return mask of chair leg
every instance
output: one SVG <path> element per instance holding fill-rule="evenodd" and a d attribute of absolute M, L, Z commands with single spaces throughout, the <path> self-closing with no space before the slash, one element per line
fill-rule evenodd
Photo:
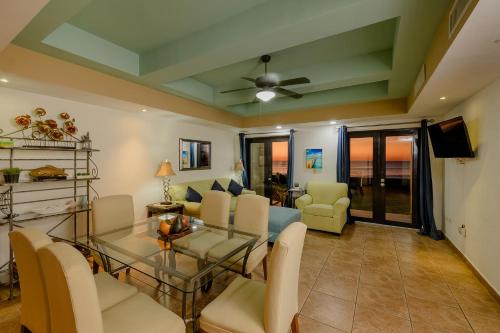
<path fill-rule="evenodd" d="M 93 263 L 92 267 L 93 273 L 94 275 L 98 273 L 99 271 L 99 264 L 95 261 L 93 261 Z"/>
<path fill-rule="evenodd" d="M 300 315 L 296 314 L 295 315 L 293 318 L 291 326 L 291 332 L 294 333 L 300 333 L 299 316 Z"/>
<path fill-rule="evenodd" d="M 21 325 L 20 330 L 21 333 L 32 333 L 28 328 L 23 325 Z"/>
<path fill-rule="evenodd" d="M 264 279 L 267 280 L 267 256 L 264 257 L 262 262 L 263 266 Z"/>
<path fill-rule="evenodd" d="M 119 272 L 115 273 L 111 275 L 116 279 L 119 279 Z"/>
<path fill-rule="evenodd" d="M 127 275 L 130 274 L 131 269 L 130 268 L 126 268 L 126 273 Z"/>

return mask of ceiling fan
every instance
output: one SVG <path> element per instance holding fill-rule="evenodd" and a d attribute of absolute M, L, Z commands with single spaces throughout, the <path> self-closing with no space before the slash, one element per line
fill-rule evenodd
<path fill-rule="evenodd" d="M 223 91 L 219 93 L 229 93 L 253 89 L 258 89 L 256 96 L 259 100 L 266 102 L 270 100 L 276 96 L 276 93 L 297 99 L 300 99 L 303 95 L 293 91 L 281 87 L 287 86 L 310 83 L 309 79 L 305 77 L 301 77 L 280 81 L 275 73 L 267 73 L 267 65 L 271 59 L 271 55 L 262 55 L 260 58 L 265 66 L 265 73 L 255 79 L 246 77 L 242 77 L 242 79 L 252 82 L 256 86 L 252 87 L 242 88 Z"/>

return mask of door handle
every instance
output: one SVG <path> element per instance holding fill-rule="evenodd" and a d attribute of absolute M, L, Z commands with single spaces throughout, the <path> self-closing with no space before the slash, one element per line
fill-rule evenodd
<path fill-rule="evenodd" d="M 380 185 L 381 187 L 385 187 L 385 180 L 386 179 L 382 178 L 380 180 Z"/>

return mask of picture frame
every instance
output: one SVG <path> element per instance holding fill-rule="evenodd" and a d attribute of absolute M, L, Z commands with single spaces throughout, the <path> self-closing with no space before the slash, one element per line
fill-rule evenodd
<path fill-rule="evenodd" d="M 315 170 L 322 169 L 323 167 L 323 149 L 321 148 L 307 148 L 305 153 L 306 155 L 306 169 L 311 169 Z"/>
<path fill-rule="evenodd" d="M 211 169 L 211 142 L 207 141 L 179 138 L 179 171 L 200 170 L 204 170 Z"/>

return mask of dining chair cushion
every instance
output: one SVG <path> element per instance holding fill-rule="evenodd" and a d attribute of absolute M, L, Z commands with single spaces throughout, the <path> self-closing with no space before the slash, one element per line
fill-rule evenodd
<path fill-rule="evenodd" d="M 52 239 L 41 231 L 31 228 L 24 228 L 10 232 L 9 236 L 15 256 L 16 265 L 19 275 L 22 300 L 21 305 L 21 316 L 20 323 L 32 332 L 50 333 L 50 322 L 47 297 L 41 271 L 36 253 L 38 249 L 50 244 L 52 244 Z"/>
<path fill-rule="evenodd" d="M 264 333 L 264 302 L 266 285 L 260 281 L 250 280 L 239 276 L 213 301 L 201 311 L 200 323 L 201 329 L 209 333 L 225 333 L 229 332 L 240 333 Z"/>
<path fill-rule="evenodd" d="M 152 298 L 142 293 L 140 293 L 112 307 L 102 313 L 103 323 L 105 333 L 135 333 L 139 332 L 156 333 L 186 333 L 184 321 L 178 316 L 153 300 Z"/>
<path fill-rule="evenodd" d="M 124 283 L 120 282 L 108 273 L 104 272 L 101 272 L 93 276 L 96 284 L 99 301 L 101 311 L 104 311 L 108 309 L 122 301 L 131 297 L 137 294 L 138 292 L 137 288 L 131 285 Z"/>

